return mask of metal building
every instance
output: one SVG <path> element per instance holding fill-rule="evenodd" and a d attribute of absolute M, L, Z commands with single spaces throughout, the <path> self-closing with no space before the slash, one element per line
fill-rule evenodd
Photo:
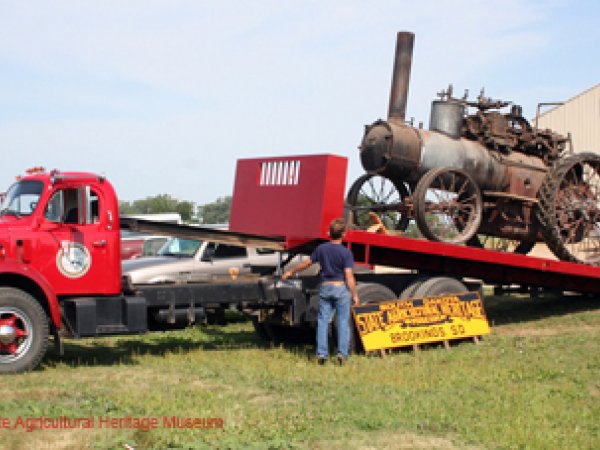
<path fill-rule="evenodd" d="M 600 83 L 594 86 L 559 105 L 547 111 L 540 114 L 538 118 L 538 128 L 549 128 L 556 132 L 567 135 L 570 131 L 572 138 L 574 152 L 589 152 L 600 153 Z"/>

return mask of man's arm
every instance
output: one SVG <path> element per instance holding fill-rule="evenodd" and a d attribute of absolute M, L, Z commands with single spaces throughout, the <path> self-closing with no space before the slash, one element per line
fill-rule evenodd
<path fill-rule="evenodd" d="M 312 260 L 309 258 L 303 261 L 290 270 L 285 271 L 281 278 L 283 280 L 285 280 L 294 275 L 295 273 L 300 272 L 306 269 L 312 265 L 313 264 Z"/>
<path fill-rule="evenodd" d="M 346 282 L 351 294 L 354 306 L 359 305 L 360 303 L 356 287 L 356 282 L 352 268 L 345 268 L 344 271 Z"/>

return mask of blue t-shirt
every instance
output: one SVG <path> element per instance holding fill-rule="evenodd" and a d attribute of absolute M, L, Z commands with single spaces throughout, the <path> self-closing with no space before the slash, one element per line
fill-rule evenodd
<path fill-rule="evenodd" d="M 318 246 L 311 255 L 311 261 L 320 263 L 321 269 L 320 277 L 322 281 L 345 281 L 344 270 L 347 268 L 352 268 L 354 264 L 352 252 L 341 244 L 327 242 Z"/>

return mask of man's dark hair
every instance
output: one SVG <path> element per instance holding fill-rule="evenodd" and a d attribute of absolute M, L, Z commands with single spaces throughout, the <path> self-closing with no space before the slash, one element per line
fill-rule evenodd
<path fill-rule="evenodd" d="M 342 218 L 336 218 L 331 222 L 330 226 L 330 230 L 329 232 L 330 238 L 336 240 L 342 238 L 346 230 L 346 221 Z"/>

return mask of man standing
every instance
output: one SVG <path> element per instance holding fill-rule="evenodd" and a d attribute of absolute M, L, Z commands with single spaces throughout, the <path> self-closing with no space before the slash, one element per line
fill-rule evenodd
<path fill-rule="evenodd" d="M 347 227 L 343 218 L 333 219 L 330 225 L 330 241 L 319 245 L 309 258 L 283 274 L 282 281 L 318 262 L 321 267 L 320 277 L 321 281 L 319 293 L 319 306 L 317 328 L 317 356 L 319 364 L 323 365 L 327 361 L 329 352 L 328 339 L 328 328 L 334 309 L 336 313 L 338 334 L 338 361 L 341 366 L 349 356 L 350 332 L 350 296 L 354 305 L 358 305 L 359 301 L 353 269 L 354 262 L 352 253 L 341 244 Z"/>

